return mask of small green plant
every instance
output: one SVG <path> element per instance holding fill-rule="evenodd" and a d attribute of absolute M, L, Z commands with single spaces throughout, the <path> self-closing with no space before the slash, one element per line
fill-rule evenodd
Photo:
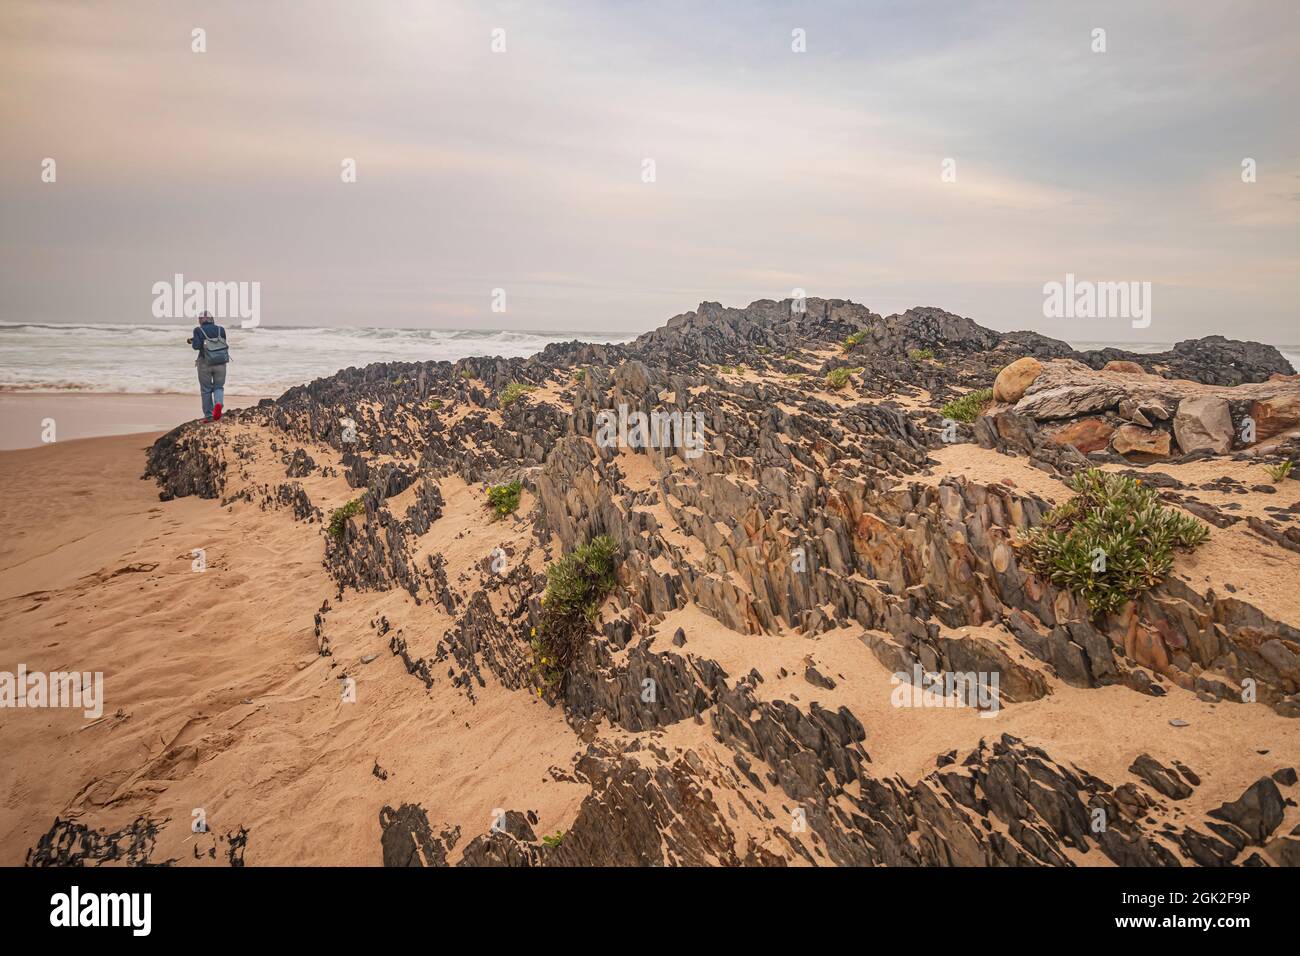
<path fill-rule="evenodd" d="M 1192 550 L 1207 539 L 1210 529 L 1200 521 L 1161 504 L 1157 492 L 1136 479 L 1092 469 L 1076 474 L 1068 483 L 1077 495 L 1053 509 L 1015 545 L 1021 550 L 1025 567 L 1083 598 L 1095 618 L 1118 611 L 1125 603 L 1159 584 L 1172 566 L 1175 549 Z"/>
<path fill-rule="evenodd" d="M 433 399 L 426 403 L 426 407 L 432 410 L 436 411 L 441 409 L 443 404 L 441 400 Z"/>
<path fill-rule="evenodd" d="M 589 606 L 596 606 L 614 587 L 614 559 L 618 549 L 614 538 L 600 534 L 552 564 L 547 571 L 547 586 L 545 594 L 545 604 L 549 611 L 567 613 L 586 610 Z"/>
<path fill-rule="evenodd" d="M 571 380 L 575 382 L 585 382 L 587 375 L 586 369 L 577 369 L 572 372 Z"/>
<path fill-rule="evenodd" d="M 783 359 L 788 360 L 792 360 L 796 359 L 796 353 L 792 352 L 786 352 L 782 357 Z"/>
<path fill-rule="evenodd" d="M 459 376 L 461 379 L 468 380 L 474 377 L 473 373 L 470 369 L 466 368 L 459 371 Z"/>
<path fill-rule="evenodd" d="M 908 354 L 910 359 L 915 362 L 933 359 L 935 355 L 934 351 L 929 348 L 910 350 Z"/>
<path fill-rule="evenodd" d="M 489 487 L 487 494 L 489 506 L 498 519 L 515 511 L 519 506 L 522 487 L 518 479 L 505 484 Z"/>
<path fill-rule="evenodd" d="M 792 380 L 799 380 L 807 377 L 808 373 L 803 371 L 799 371 L 795 372 L 785 373 L 785 378 Z"/>
<path fill-rule="evenodd" d="M 861 330 L 848 335 L 842 342 L 842 350 L 846 352 L 850 351 L 855 347 L 865 341 L 867 333 Z"/>
<path fill-rule="evenodd" d="M 1270 476 L 1274 482 L 1280 482 L 1286 479 L 1291 473 L 1293 466 L 1293 462 L 1289 459 L 1282 462 L 1265 466 L 1265 470 Z"/>
<path fill-rule="evenodd" d="M 865 369 L 861 367 L 854 368 L 844 367 L 833 368 L 825 377 L 825 385 L 832 390 L 838 390 L 844 388 L 849 382 L 852 375 L 861 374 Z"/>
<path fill-rule="evenodd" d="M 499 396 L 499 405 L 503 408 L 507 407 L 526 394 L 536 390 L 536 386 L 518 382 L 511 382 L 502 390 Z"/>
<path fill-rule="evenodd" d="M 336 540 L 342 540 L 347 519 L 364 512 L 363 497 L 358 497 L 335 509 L 331 514 L 328 529 L 329 534 Z"/>
<path fill-rule="evenodd" d="M 617 543 L 609 535 L 599 535 L 553 563 L 547 569 L 547 587 L 542 599 L 542 614 L 538 626 L 532 629 L 533 671 L 539 697 L 546 690 L 558 691 L 582 642 L 594 627 L 600 605 L 615 587 L 615 561 L 618 551 Z"/>
<path fill-rule="evenodd" d="M 983 410 L 992 401 L 993 391 L 990 387 L 970 392 L 941 406 L 941 415 L 945 418 L 968 423 L 974 421 Z"/>
<path fill-rule="evenodd" d="M 565 831 L 557 830 L 554 835 L 542 835 L 542 842 L 548 846 L 557 847 L 561 845 L 565 835 Z"/>

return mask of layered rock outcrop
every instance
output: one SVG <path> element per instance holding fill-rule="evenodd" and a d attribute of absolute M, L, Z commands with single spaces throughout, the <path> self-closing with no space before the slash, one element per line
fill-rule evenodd
<path fill-rule="evenodd" d="M 590 791 L 562 834 L 547 834 L 525 805 L 508 806 L 497 826 L 465 834 L 436 807 L 399 801 L 380 812 L 376 838 L 389 865 L 653 865 L 657 864 L 1078 865 L 1094 852 L 1119 865 L 1293 864 L 1296 840 L 1283 831 L 1295 776 L 1241 781 L 1242 797 L 1226 805 L 1183 812 L 1199 795 L 1197 774 L 1158 753 L 1133 752 L 1109 780 L 991 724 L 978 743 L 933 753 L 933 768 L 909 777 L 872 769 L 880 690 L 811 657 L 850 634 L 858 666 L 886 674 L 996 675 L 997 705 L 1011 711 L 1073 691 L 1162 698 L 1180 694 L 1225 708 L 1261 707 L 1277 722 L 1300 716 L 1300 620 L 1284 620 L 1247 600 L 1171 576 L 1111 618 L 1096 620 L 1075 596 L 1022 569 L 1015 543 L 1052 505 L 1013 480 L 940 473 L 942 451 L 963 442 L 1050 479 L 1131 454 L 1209 456 L 1254 448 L 1241 427 L 1252 408 L 1269 407 L 1268 423 L 1284 422 L 1297 383 L 1267 379 L 1291 368 L 1269 347 L 1218 339 L 1156 356 L 1079 352 L 1035 333 L 1000 334 L 935 308 L 882 317 L 848 301 L 808 299 L 729 309 L 710 302 L 625 346 L 554 344 L 532 358 L 389 364 L 347 370 L 230 417 L 234 424 L 319 449 L 286 454 L 288 477 L 309 475 L 330 448 L 360 503 L 334 525 L 335 502 L 282 503 L 295 517 L 320 516 L 324 562 L 342 592 L 405 592 L 416 609 L 448 619 L 434 650 L 420 651 L 384 617 L 374 622 L 408 675 L 430 689 L 445 682 L 472 702 L 489 683 L 563 709 L 575 738 L 573 767 L 554 772 Z M 600 533 L 618 542 L 618 583 L 558 687 L 539 681 L 533 638 L 543 621 L 544 565 Z M 471 488 L 517 478 L 527 493 L 526 536 L 505 567 L 451 566 L 433 549 L 453 481 Z M 190 425 L 163 437 L 150 452 L 148 470 L 167 496 L 224 497 L 247 464 L 223 430 Z M 600 440 L 602 414 L 677 422 L 676 440 Z M 970 425 L 944 418 L 942 404 L 975 388 L 992 388 L 998 401 Z M 538 388 L 503 407 L 499 395 L 515 381 Z M 1285 541 L 1290 517 L 1254 518 Z M 1219 506 L 1197 503 L 1230 526 L 1242 520 Z M 1168 501 L 1193 506 L 1188 489 L 1169 486 Z M 831 388 L 826 373 L 848 367 L 848 384 Z M 689 615 L 701 615 L 714 629 L 687 633 Z M 1147 371 L 1101 368 L 1131 361 Z"/>

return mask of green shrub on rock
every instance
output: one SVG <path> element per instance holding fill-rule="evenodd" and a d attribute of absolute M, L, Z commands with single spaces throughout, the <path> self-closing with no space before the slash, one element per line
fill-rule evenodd
<path fill-rule="evenodd" d="M 842 347 L 843 351 L 848 352 L 858 345 L 865 341 L 867 335 L 866 331 L 857 331 L 849 335 L 843 340 Z"/>
<path fill-rule="evenodd" d="M 348 519 L 364 511 L 363 498 L 358 497 L 335 509 L 331 514 L 328 526 L 328 533 L 336 540 L 341 540 L 343 536 L 345 525 Z"/>
<path fill-rule="evenodd" d="M 968 423 L 973 422 L 988 404 L 992 401 L 993 393 L 991 387 L 970 392 L 941 406 L 941 415 L 945 418 Z"/>
<path fill-rule="evenodd" d="M 515 480 L 505 484 L 489 487 L 488 492 L 488 504 L 498 519 L 518 509 L 522 488 L 520 480 Z"/>
<path fill-rule="evenodd" d="M 547 586 L 542 600 L 542 614 L 538 626 L 532 629 L 533 671 L 539 697 L 545 690 L 558 691 L 578 650 L 593 628 L 600 605 L 614 589 L 618 545 L 610 535 L 599 535 L 553 563 L 547 570 Z"/>
<path fill-rule="evenodd" d="M 1092 469 L 1076 474 L 1068 483 L 1077 495 L 1053 509 L 1017 543 L 1025 568 L 1082 597 L 1095 617 L 1117 612 L 1125 603 L 1156 586 L 1170 570 L 1176 549 L 1192 550 L 1208 538 L 1208 526 L 1160 503 L 1157 491 L 1125 476 Z"/>
<path fill-rule="evenodd" d="M 613 538 L 607 535 L 599 535 L 552 564 L 547 571 L 547 588 L 545 594 L 545 604 L 548 610 L 566 613 L 587 611 L 601 602 L 614 587 L 614 559 L 619 549 Z"/>
<path fill-rule="evenodd" d="M 851 376 L 862 373 L 866 370 L 861 367 L 854 368 L 844 367 L 839 367 L 831 370 L 827 375 L 825 379 L 825 384 L 827 388 L 834 390 L 842 389 L 849 383 Z"/>
<path fill-rule="evenodd" d="M 528 393 L 536 390 L 536 386 L 518 382 L 510 382 L 501 392 L 498 399 L 501 408 L 507 407 L 524 395 Z"/>

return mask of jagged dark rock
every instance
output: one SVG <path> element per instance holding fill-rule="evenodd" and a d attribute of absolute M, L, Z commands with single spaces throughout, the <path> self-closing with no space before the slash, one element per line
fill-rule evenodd
<path fill-rule="evenodd" d="M 1210 811 L 1210 816 L 1235 824 L 1254 844 L 1262 845 L 1282 822 L 1284 811 L 1284 802 L 1275 782 L 1270 777 L 1260 779 L 1236 800 L 1222 805 L 1218 808 Z"/>
<path fill-rule="evenodd" d="M 1067 686 L 1158 696 L 1179 692 L 1242 707 L 1244 685 L 1279 719 L 1300 716 L 1300 629 L 1243 599 L 1171 576 L 1115 615 L 1096 620 L 1078 598 L 1020 567 L 1016 542 L 1050 510 L 1049 500 L 1012 482 L 933 473 L 946 445 L 965 441 L 1049 481 L 1121 456 L 1052 440 L 1058 423 L 1093 416 L 1105 426 L 1173 434 L 1181 399 L 1210 387 L 1243 385 L 1227 402 L 1236 435 L 1250 401 L 1300 388 L 1268 377 L 1292 372 L 1275 348 L 1214 337 L 1157 354 L 1082 352 L 1034 332 L 998 333 L 936 307 L 882 317 L 845 300 L 760 301 L 738 310 L 708 302 L 625 345 L 553 344 L 530 358 L 375 364 L 303 385 L 234 419 L 276 436 L 290 482 L 265 487 L 245 478 L 252 439 L 184 425 L 156 442 L 146 465 L 164 497 L 241 495 L 321 526 L 323 563 L 340 592 L 404 592 L 415 606 L 405 631 L 375 613 L 374 630 L 426 693 L 445 687 L 474 704 L 489 685 L 560 708 L 578 743 L 572 767 L 553 773 L 589 789 L 564 832 L 551 832 L 518 808 L 467 840 L 417 804 L 384 807 L 378 818 L 384 865 L 966 865 L 1072 865 L 1094 851 L 1120 866 L 1241 865 L 1249 843 L 1265 866 L 1295 860 L 1294 850 L 1273 840 L 1285 806 L 1272 777 L 1209 814 L 1173 814 L 1201 782 L 1184 764 L 1133 753 L 1129 779 L 1105 781 L 1014 736 L 992 732 L 975 747 L 945 748 L 915 780 L 872 772 L 872 728 L 816 642 L 841 635 L 892 673 L 998 674 L 1001 707 L 1019 708 Z M 610 535 L 618 547 L 617 582 L 559 683 L 546 683 L 535 642 L 550 561 L 598 535 Z M 514 537 L 503 568 L 483 554 L 457 568 L 431 545 L 461 489 L 519 480 L 531 503 L 501 520 Z M 704 439 L 698 447 L 605 448 L 595 440 L 601 413 L 698 414 Z M 1230 506 L 1198 501 L 1186 481 L 1151 473 L 1166 500 L 1286 551 L 1297 534 L 1284 517 L 1233 516 Z M 993 405 L 968 424 L 945 419 L 944 403 L 991 384 L 1002 366 L 1028 355 L 1044 367 L 1015 405 Z M 742 637 L 789 643 L 785 666 L 731 665 L 708 637 L 678 625 L 687 608 Z M 331 521 L 341 502 L 314 502 L 298 480 L 337 470 L 359 501 L 355 515 Z M 319 654 L 332 656 L 328 607 L 314 620 Z M 503 408 L 499 392 L 515 382 L 537 387 Z M 443 621 L 431 637 L 411 625 L 422 612 Z M 1093 372 L 1119 360 L 1153 373 Z M 823 384 L 835 368 L 850 370 L 845 389 Z"/>

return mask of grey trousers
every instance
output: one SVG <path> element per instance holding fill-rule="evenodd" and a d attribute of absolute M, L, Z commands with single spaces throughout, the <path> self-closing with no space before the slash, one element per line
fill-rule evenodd
<path fill-rule="evenodd" d="M 212 419 L 214 403 L 224 404 L 224 385 L 226 377 L 226 365 L 222 364 L 214 365 L 209 364 L 200 359 L 196 364 L 201 395 L 204 418 Z"/>

